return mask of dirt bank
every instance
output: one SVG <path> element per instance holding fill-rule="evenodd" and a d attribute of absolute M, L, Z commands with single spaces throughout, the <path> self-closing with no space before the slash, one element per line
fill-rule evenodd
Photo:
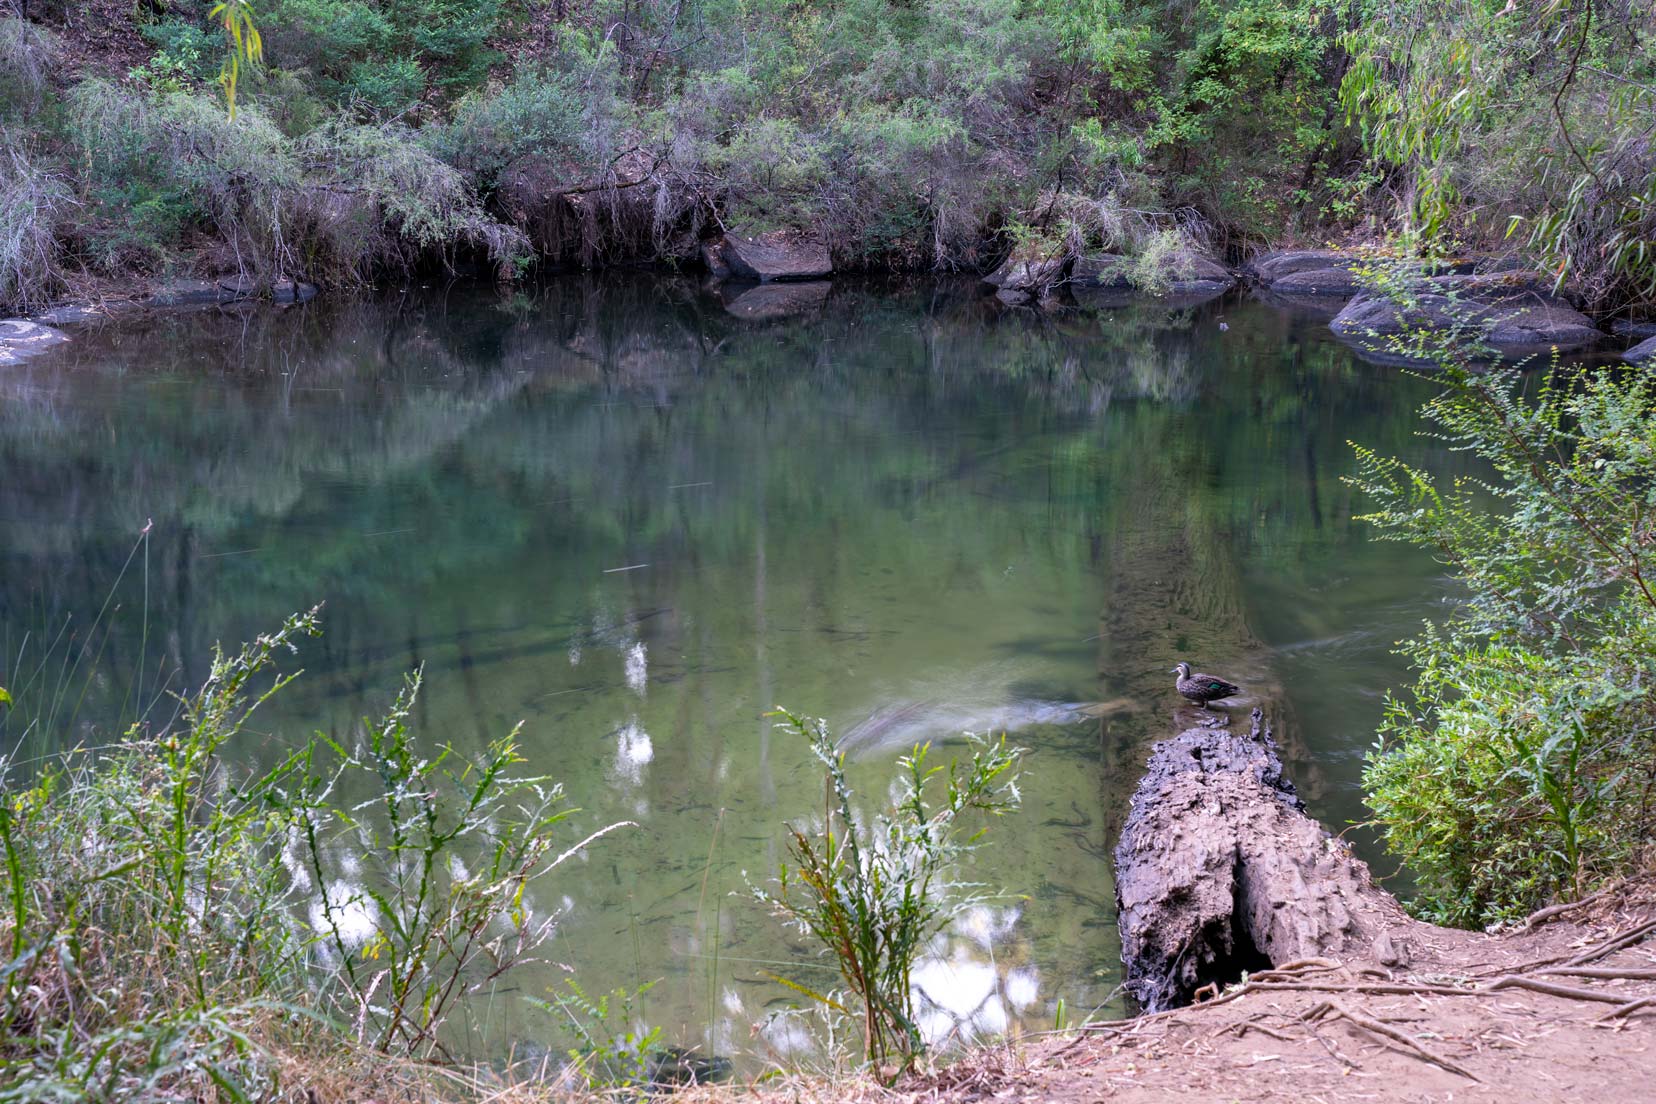
<path fill-rule="evenodd" d="M 1442 931 L 1442 945 L 1422 949 L 1438 964 L 1429 972 L 1350 967 L 1329 959 L 1253 976 L 1249 983 L 1195 1007 L 989 1048 L 885 1090 L 868 1082 L 795 1079 L 750 1089 L 757 1100 L 926 1102 L 932 1104 L 1086 1102 L 1423 1101 L 1590 1101 L 1606 1104 L 1651 1100 L 1656 1089 L 1656 875 L 1618 888 L 1521 931 L 1500 935 Z M 696 1090 L 679 1099 L 700 1104 L 728 1101 L 749 1090 L 727 1086 Z M 1628 1008 L 1644 996 L 1651 1004 Z"/>

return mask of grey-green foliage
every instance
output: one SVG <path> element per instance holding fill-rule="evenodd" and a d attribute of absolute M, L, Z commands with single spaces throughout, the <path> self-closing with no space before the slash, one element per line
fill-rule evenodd
<path fill-rule="evenodd" d="M 460 100 L 451 123 L 432 129 L 427 142 L 451 163 L 468 172 L 485 191 L 495 184 L 501 172 L 517 158 L 527 155 L 559 158 L 576 179 L 591 169 L 610 144 L 615 111 L 613 56 L 604 53 L 596 57 L 570 55 L 559 65 L 530 65 L 516 71 L 508 82 L 479 89 Z"/>
<path fill-rule="evenodd" d="M 59 62 L 60 44 L 54 35 L 6 12 L 0 15 L 0 129 L 9 121 L 26 121 L 40 109 L 45 95 L 48 72 Z"/>
<path fill-rule="evenodd" d="M 58 225 L 73 201 L 67 186 L 20 148 L 8 144 L 0 134 L 0 311 L 25 312 L 45 305 L 62 280 L 57 235 Z"/>
<path fill-rule="evenodd" d="M 864 1055 L 880 1075 L 893 1077 L 909 1067 L 926 1047 L 916 1021 L 910 977 L 918 956 L 955 916 L 993 896 L 984 885 L 959 880 L 958 866 L 988 829 L 968 823 L 974 815 L 995 816 L 1018 807 L 1017 770 L 1021 750 L 1000 742 L 978 742 L 966 764 L 931 765 L 927 744 L 900 759 L 895 807 L 869 816 L 858 812 L 841 753 L 822 720 L 809 720 L 781 709 L 785 729 L 805 739 L 824 771 L 827 795 L 821 821 L 789 825 L 787 846 L 792 865 L 782 864 L 774 889 L 754 888 L 755 897 L 834 957 L 852 1005 L 789 982 L 789 986 L 840 1012 L 853 1010 L 861 1022 Z"/>
<path fill-rule="evenodd" d="M 1578 894 L 1595 881 L 1631 869 L 1656 826 L 1648 789 L 1656 771 L 1656 703 L 1648 689 L 1656 677 L 1656 565 L 1650 550 L 1656 527 L 1656 385 L 1645 375 L 1604 367 L 1554 367 L 1539 379 L 1512 366 L 1489 366 L 1471 359 L 1478 346 L 1462 334 L 1406 340 L 1399 348 L 1431 355 L 1445 390 L 1423 410 L 1436 435 L 1487 464 L 1488 477 L 1440 481 L 1425 471 L 1360 447 L 1356 485 L 1374 498 L 1381 538 L 1411 540 L 1434 550 L 1466 590 L 1453 614 L 1403 646 L 1420 672 L 1409 693 L 1392 697 L 1365 775 L 1370 804 L 1389 844 L 1417 872 L 1422 909 L 1440 919 L 1467 924 L 1520 915 L 1556 896 Z"/>
<path fill-rule="evenodd" d="M 91 238 L 98 259 L 111 268 L 128 262 L 133 250 L 161 264 L 184 227 L 205 224 L 236 245 L 243 264 L 264 277 L 293 273 L 346 281 L 364 280 L 380 266 L 410 266 L 423 257 L 446 255 L 461 246 L 476 247 L 505 270 L 526 250 L 521 234 L 489 217 L 460 172 L 425 149 L 405 126 L 335 120 L 292 142 L 253 104 L 245 104 L 233 120 L 208 96 L 185 91 L 146 95 L 94 79 L 76 86 L 69 95 L 69 131 L 93 185 Z"/>

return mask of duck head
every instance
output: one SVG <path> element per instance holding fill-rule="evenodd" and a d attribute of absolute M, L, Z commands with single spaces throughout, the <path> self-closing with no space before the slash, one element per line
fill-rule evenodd
<path fill-rule="evenodd" d="M 1188 678 L 1191 673 L 1191 665 L 1187 662 L 1180 662 L 1171 671 L 1182 678 Z"/>

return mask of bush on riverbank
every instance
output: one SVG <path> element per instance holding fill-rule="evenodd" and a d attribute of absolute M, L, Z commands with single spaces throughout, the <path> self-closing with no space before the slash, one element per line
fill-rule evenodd
<path fill-rule="evenodd" d="M 807 229 L 827 243 L 839 268 L 989 268 L 1026 232 L 1062 234 L 1056 195 L 1140 213 L 1156 226 L 1204 226 L 1212 247 L 1236 254 L 1285 237 L 1372 236 L 1453 222 L 1471 244 L 1496 242 L 1516 216 L 1536 256 L 1555 261 L 1600 306 L 1656 297 L 1637 243 L 1647 237 L 1653 171 L 1642 126 L 1652 90 L 1651 15 L 1628 3 L 1542 4 L 1515 15 L 1479 0 L 1461 0 L 1463 20 L 1426 20 L 1411 0 L 1355 8 L 1322 0 L 1088 0 L 1081 4 L 1026 0 L 854 0 L 841 4 L 532 3 L 527 0 L 275 0 L 257 7 L 268 67 L 240 76 L 236 123 L 212 127 L 221 36 L 204 0 L 161 5 L 30 5 L 29 15 L 52 30 L 0 14 L 1 119 L 9 146 L 72 199 L 22 237 L 0 235 L 0 304 L 11 310 L 51 295 L 55 275 L 210 268 L 342 282 L 475 255 L 510 276 L 527 255 L 510 226 L 524 213 L 495 196 L 508 165 L 532 160 L 540 189 L 588 188 L 615 200 L 614 166 L 626 160 L 647 178 L 651 228 L 588 226 L 580 249 L 559 238 L 539 245 L 558 264 L 694 254 L 664 228 L 716 226 Z M 88 101 L 118 99 L 129 131 L 108 155 L 85 144 Z M 358 172 L 385 156 L 401 166 L 394 187 L 358 187 Z M 1495 90 L 1511 88 L 1509 124 L 1486 123 Z M 51 255 L 40 261 L 39 228 L 50 228 Z M 370 138 L 381 154 L 353 157 Z"/>
<path fill-rule="evenodd" d="M 1416 344 L 1442 371 L 1446 389 L 1423 411 L 1439 435 L 1486 461 L 1493 477 L 1443 483 L 1424 472 L 1361 448 L 1358 486 L 1376 498 L 1382 538 L 1410 540 L 1432 549 L 1466 589 L 1466 599 L 1443 624 L 1430 627 L 1403 647 L 1420 672 L 1408 694 L 1392 697 L 1363 781 L 1386 842 L 1416 873 L 1420 911 L 1441 922 L 1469 925 L 1519 917 L 1550 900 L 1582 896 L 1596 882 L 1632 871 L 1648 859 L 1656 812 L 1656 566 L 1650 554 L 1656 516 L 1656 386 L 1647 375 L 1605 367 L 1555 368 L 1542 380 L 1472 362 L 1475 344 L 1455 337 Z"/>

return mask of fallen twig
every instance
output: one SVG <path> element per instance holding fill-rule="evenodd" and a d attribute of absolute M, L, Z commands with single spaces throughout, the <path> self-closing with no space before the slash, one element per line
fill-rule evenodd
<path fill-rule="evenodd" d="M 1529 916 L 1518 930 L 1528 931 L 1550 919 L 1576 910 L 1602 898 L 1613 889 L 1621 888 L 1622 882 L 1611 886 L 1607 886 L 1576 901 L 1549 906 L 1536 911 Z"/>

